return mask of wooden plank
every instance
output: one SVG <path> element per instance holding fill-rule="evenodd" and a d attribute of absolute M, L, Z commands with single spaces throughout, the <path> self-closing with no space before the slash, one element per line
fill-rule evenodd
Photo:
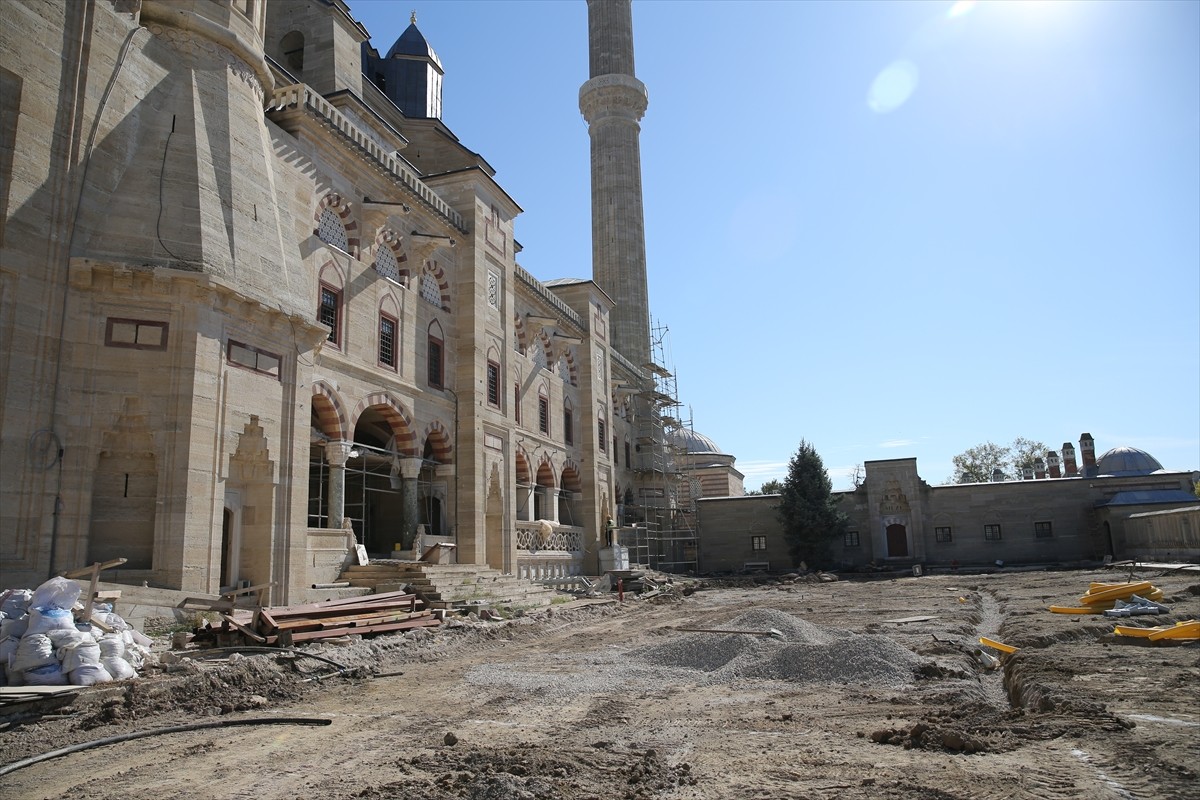
<path fill-rule="evenodd" d="M 363 628 L 340 628 L 296 633 L 292 633 L 291 638 L 293 642 L 310 641 L 358 633 L 365 635 L 411 629 L 419 627 L 433 627 L 441 624 L 440 620 L 429 617 L 423 617 L 418 619 Z"/>
<path fill-rule="evenodd" d="M 97 562 L 90 566 L 67 571 L 60 573 L 60 576 L 71 579 L 82 578 L 90 576 L 94 567 L 101 571 L 122 565 L 127 562 L 127 558 L 118 558 L 104 562 Z"/>
<path fill-rule="evenodd" d="M 313 604 L 304 606 L 286 607 L 268 607 L 268 611 L 274 619 L 279 620 L 295 617 L 322 614 L 352 613 L 363 610 L 378 610 L 411 605 L 415 595 L 403 594 L 397 597 L 390 597 L 386 600 L 366 602 L 347 602 L 335 604 Z"/>
<path fill-rule="evenodd" d="M 250 639 L 260 644 L 266 642 L 266 638 L 260 635 L 251 628 L 238 622 L 228 615 L 222 613 L 222 618 L 228 623 L 232 625 Z"/>
<path fill-rule="evenodd" d="M 414 618 L 431 616 L 429 611 L 417 612 L 415 616 L 406 611 L 396 610 L 392 612 L 341 617 L 322 617 L 300 618 L 284 621 L 278 623 L 277 630 L 295 630 L 311 627 L 327 628 L 338 627 L 351 627 L 362 626 L 387 622 L 401 621 Z"/>
<path fill-rule="evenodd" d="M 884 620 L 882 622 L 887 623 L 902 624 L 926 621 L 936 619 L 936 616 L 913 616 L 909 617 Z"/>
<path fill-rule="evenodd" d="M 95 562 L 90 569 L 90 581 L 85 604 L 82 613 L 81 618 L 85 620 L 90 620 L 99 578 L 100 566 L 100 562 Z"/>

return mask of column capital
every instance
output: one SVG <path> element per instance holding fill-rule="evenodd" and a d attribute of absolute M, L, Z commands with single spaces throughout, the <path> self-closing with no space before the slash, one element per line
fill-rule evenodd
<path fill-rule="evenodd" d="M 348 459 L 353 446 L 352 442 L 344 441 L 332 441 L 325 444 L 325 456 L 327 463 L 334 467 L 344 467 Z"/>
<path fill-rule="evenodd" d="M 400 458 L 398 461 L 401 476 L 405 479 L 417 479 L 424 462 L 423 458 L 418 457 L 410 457 L 408 458 Z"/>

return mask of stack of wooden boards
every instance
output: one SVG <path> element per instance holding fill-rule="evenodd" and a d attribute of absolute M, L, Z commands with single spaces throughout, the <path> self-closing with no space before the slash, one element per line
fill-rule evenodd
<path fill-rule="evenodd" d="M 1050 606 L 1049 610 L 1054 613 L 1073 614 L 1100 614 L 1112 608 L 1117 600 L 1127 601 L 1134 595 L 1156 602 L 1162 601 L 1163 593 L 1162 589 L 1153 585 L 1150 581 L 1114 584 L 1091 583 L 1088 591 L 1080 599 L 1081 606 Z"/>
<path fill-rule="evenodd" d="M 219 646 L 262 645 L 287 647 L 294 644 L 352 634 L 369 635 L 439 625 L 441 620 L 433 616 L 416 595 L 403 592 L 391 592 L 302 605 L 281 607 L 260 607 L 253 609 L 233 609 L 221 615 L 221 623 L 215 627 L 210 623 L 194 632 L 188 643 L 213 643 Z"/>

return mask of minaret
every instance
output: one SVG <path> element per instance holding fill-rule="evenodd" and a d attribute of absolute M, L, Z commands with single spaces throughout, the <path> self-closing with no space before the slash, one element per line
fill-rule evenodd
<path fill-rule="evenodd" d="M 638 367 L 650 363 L 650 335 L 639 140 L 639 122 L 648 106 L 646 88 L 634 75 L 631 0 L 588 0 L 590 79 L 580 88 L 579 107 L 589 126 L 591 158 L 593 279 L 615 302 L 611 328 L 614 348 Z"/>

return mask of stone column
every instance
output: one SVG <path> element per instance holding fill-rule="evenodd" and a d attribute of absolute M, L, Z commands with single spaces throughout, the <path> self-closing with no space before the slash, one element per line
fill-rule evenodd
<path fill-rule="evenodd" d="M 561 490 L 554 487 L 543 487 L 545 497 L 542 518 L 555 523 L 559 522 L 558 498 Z"/>
<path fill-rule="evenodd" d="M 418 477 L 424 462 L 421 457 L 399 459 L 399 464 L 402 483 L 401 491 L 402 497 L 402 511 L 401 534 L 402 549 L 411 551 L 415 539 L 419 516 Z"/>
<path fill-rule="evenodd" d="M 521 521 L 532 521 L 535 515 L 536 502 L 535 501 L 536 485 L 531 485 L 526 487 L 520 486 L 517 487 L 518 491 L 524 495 L 517 495 L 517 519 Z M 525 503 L 522 509 L 522 499 Z"/>
<path fill-rule="evenodd" d="M 328 479 L 328 513 L 327 528 L 338 529 L 343 528 L 345 503 L 345 468 L 352 446 L 351 442 L 344 441 L 326 442 L 325 449 L 325 458 L 330 467 Z"/>

